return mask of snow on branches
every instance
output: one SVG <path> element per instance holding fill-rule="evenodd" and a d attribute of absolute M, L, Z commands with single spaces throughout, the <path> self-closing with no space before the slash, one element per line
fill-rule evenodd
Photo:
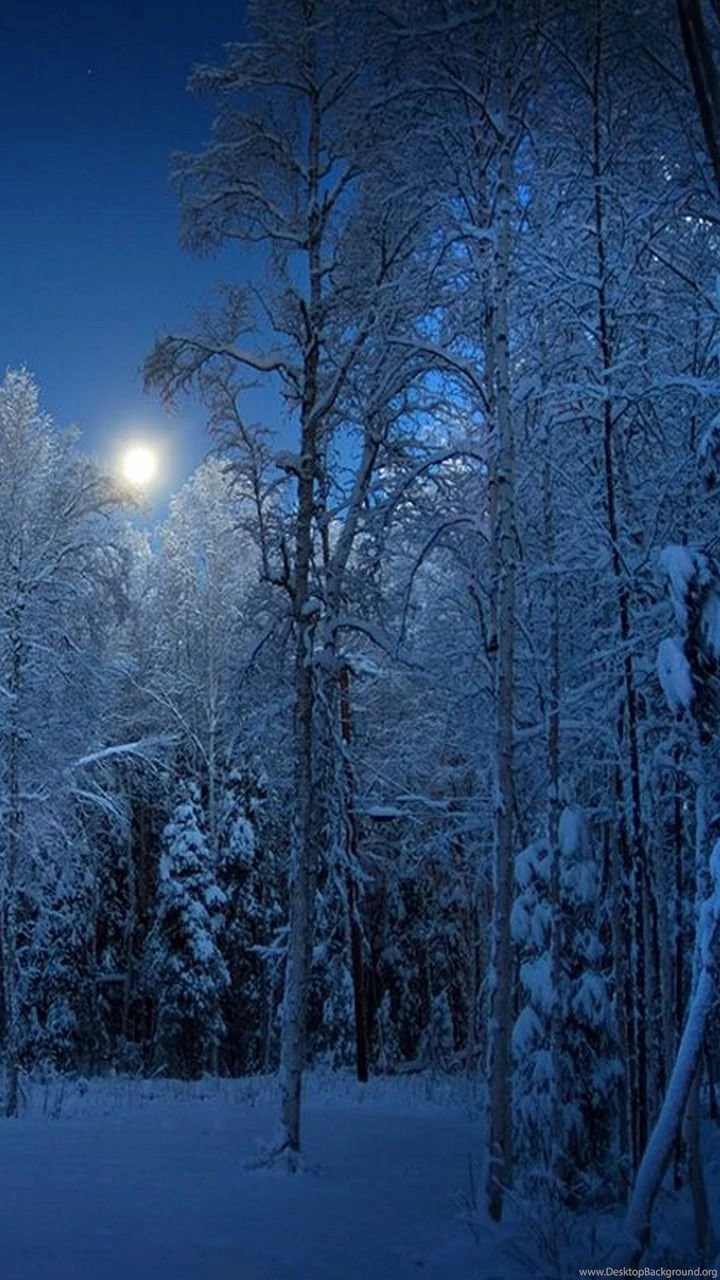
<path fill-rule="evenodd" d="M 520 952 L 521 1009 L 513 1030 L 518 1139 L 530 1180 L 554 1178 L 566 1199 L 573 1196 L 574 1171 L 581 1167 L 590 1148 L 596 1154 L 608 1146 L 608 1103 L 618 1072 L 614 1041 L 612 1009 L 604 966 L 605 952 L 599 937 L 600 916 L 599 877 L 589 844 L 586 819 L 580 808 L 568 805 L 559 817 L 557 850 L 553 852 L 545 841 L 536 841 L 516 856 L 515 878 L 519 891 L 511 915 L 512 936 Z M 554 901 L 553 858 L 559 858 L 559 901 Z M 553 948 L 553 930 L 561 930 L 561 947 Z"/>
<path fill-rule="evenodd" d="M 720 716 L 720 685 L 718 678 L 720 667 L 720 572 L 709 552 L 682 545 L 666 546 L 660 557 L 660 566 L 667 577 L 675 616 L 682 633 L 682 640 L 666 638 L 660 644 L 658 654 L 658 675 L 670 709 L 675 712 L 688 710 L 699 726 L 702 741 L 708 742 Z"/>

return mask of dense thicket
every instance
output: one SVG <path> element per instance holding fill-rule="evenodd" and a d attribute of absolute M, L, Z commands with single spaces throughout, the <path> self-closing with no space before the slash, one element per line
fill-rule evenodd
<path fill-rule="evenodd" d="M 0 485 L 2 501 L 0 768 L 4 822 L 2 969 L 5 1052 L 10 1069 L 131 1067 L 185 1074 L 282 1069 L 286 1146 L 298 1151 L 301 1071 L 308 1058 L 380 1072 L 429 1066 L 487 1078 L 491 1117 L 490 1210 L 498 1217 L 509 1180 L 577 1202 L 621 1197 L 634 1176 L 665 1093 L 698 968 L 693 949 L 717 804 L 716 506 L 719 321 L 717 203 L 674 5 L 501 3 L 496 12 L 448 0 L 409 5 L 292 0 L 250 7 L 253 39 L 193 78 L 220 106 L 208 148 L 180 162 L 185 244 L 199 252 L 237 241 L 267 268 L 262 283 L 244 284 L 242 257 L 217 309 L 155 347 L 146 373 L 166 397 L 199 392 L 222 452 L 187 481 L 152 543 L 96 514 L 108 505 L 88 464 L 17 398 L 34 394 L 26 374 L 10 374 L 0 393 Z M 24 413 L 49 461 L 20 469 L 10 446 Z M 244 396 L 257 379 L 265 384 L 266 422 L 252 426 Z M 715 1039 L 706 1035 L 705 1066 L 717 1075 Z"/>

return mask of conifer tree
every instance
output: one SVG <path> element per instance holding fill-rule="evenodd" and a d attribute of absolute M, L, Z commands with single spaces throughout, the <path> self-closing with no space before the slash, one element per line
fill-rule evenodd
<path fill-rule="evenodd" d="M 176 806 L 163 834 L 154 922 L 148 941 L 146 959 L 146 984 L 156 1003 L 155 1057 L 170 1070 L 193 1079 L 212 1064 L 224 1031 L 222 1003 L 230 979 L 217 939 L 226 898 L 219 886 L 203 828 L 203 820 L 196 790 L 191 786 Z"/>

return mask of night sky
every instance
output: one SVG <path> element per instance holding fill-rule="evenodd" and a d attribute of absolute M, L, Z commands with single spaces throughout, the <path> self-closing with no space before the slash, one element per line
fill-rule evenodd
<path fill-rule="evenodd" d="M 208 450 L 200 407 L 183 406 L 180 414 L 169 419 L 156 399 L 142 391 L 140 368 L 156 336 L 169 327 L 183 328 L 214 282 L 227 272 L 228 263 L 192 260 L 178 248 L 179 204 L 169 182 L 171 152 L 198 149 L 209 136 L 213 106 L 186 93 L 187 76 L 195 62 L 221 62 L 223 43 L 244 37 L 243 4 L 232 0 L 195 0 L 177 3 L 129 0 L 121 4 L 74 0 L 70 4 L 6 1 L 0 14 L 0 133 L 2 152 L 0 187 L 0 369 L 25 364 L 40 383 L 43 405 L 61 426 L 78 424 L 84 448 L 108 458 L 123 436 L 148 432 L 162 436 L 171 462 L 163 489 L 176 487 Z"/>

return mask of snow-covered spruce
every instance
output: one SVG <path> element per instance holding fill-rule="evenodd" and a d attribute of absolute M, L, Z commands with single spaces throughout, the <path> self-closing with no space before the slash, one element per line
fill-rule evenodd
<path fill-rule="evenodd" d="M 512 911 L 513 937 L 520 955 L 521 1009 L 513 1030 L 517 1142 L 522 1158 L 519 1177 L 535 1193 L 554 1185 L 568 1201 L 582 1200 L 583 1190 L 577 1180 L 578 1170 L 607 1180 L 614 1125 L 611 1100 L 620 1069 L 615 1047 L 614 1022 L 607 979 L 605 950 L 600 940 L 601 912 L 598 869 L 591 850 L 585 817 L 577 807 L 565 807 L 559 820 L 559 849 L 554 856 L 544 841 L 535 842 L 516 857 L 515 877 L 519 892 Z M 561 969 L 555 978 L 552 972 L 551 953 L 553 927 L 562 929 Z M 552 856 L 560 858 L 560 901 L 555 905 L 550 897 Z"/>
<path fill-rule="evenodd" d="M 278 866 L 273 834 L 269 825 L 266 780 L 258 770 L 248 765 L 229 769 L 222 786 L 216 837 L 216 878 L 225 898 L 216 938 L 226 964 L 230 980 L 223 998 L 223 1016 L 226 1032 L 220 1066 L 233 1075 L 271 1069 L 276 1057 L 276 1010 L 280 995 L 282 949 L 272 947 L 285 919 L 282 895 L 282 869 Z"/>
<path fill-rule="evenodd" d="M 666 639 L 661 642 L 658 657 L 658 673 L 669 705 L 673 711 L 688 709 L 699 727 L 703 741 L 707 744 L 720 720 L 720 572 L 709 552 L 684 545 L 669 545 L 661 553 L 660 564 L 667 577 L 676 618 L 683 634 L 682 647 L 675 641 Z"/>
<path fill-rule="evenodd" d="M 147 988 L 156 1003 L 155 1049 L 158 1067 L 185 1077 L 196 1077 L 211 1066 L 224 1031 L 222 1000 L 230 979 L 216 938 L 226 898 L 218 883 L 203 829 L 203 822 L 197 791 L 190 785 L 175 807 L 172 818 L 163 833 L 154 924 L 148 937 L 145 966 Z"/>

